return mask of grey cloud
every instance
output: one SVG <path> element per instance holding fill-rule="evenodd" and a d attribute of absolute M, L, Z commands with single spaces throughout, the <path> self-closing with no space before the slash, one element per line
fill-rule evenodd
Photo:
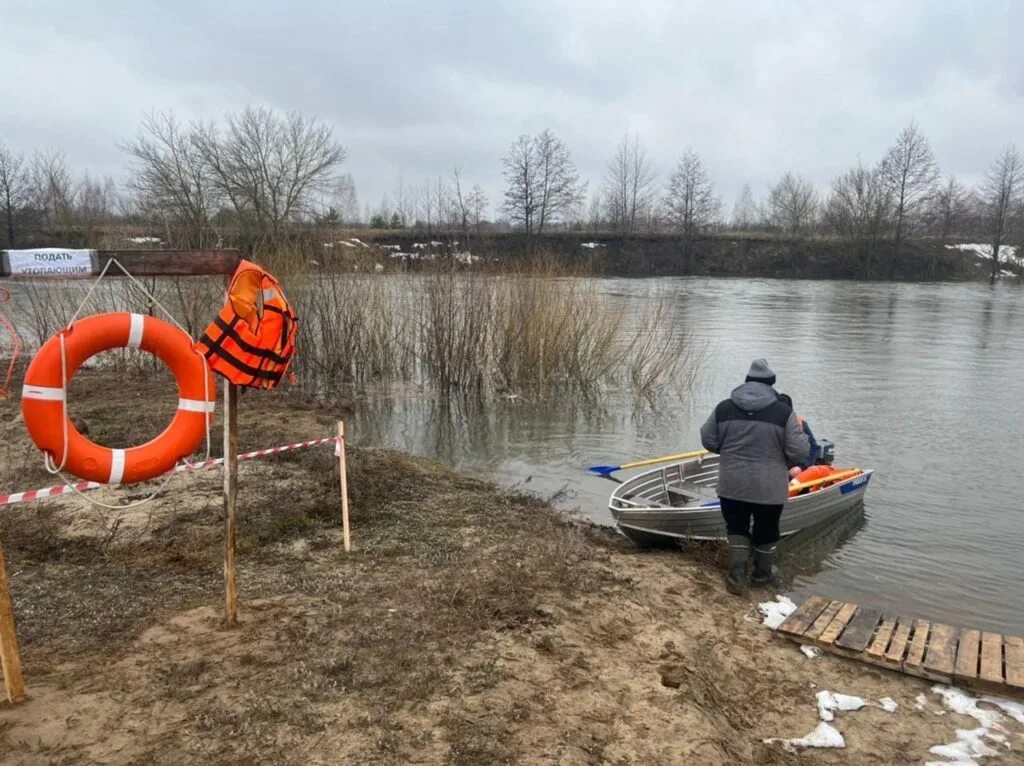
<path fill-rule="evenodd" d="M 303 110 L 331 123 L 349 151 L 348 165 L 364 202 L 375 204 L 401 174 L 409 185 L 459 166 L 468 182 L 482 182 L 494 202 L 501 197 L 501 158 L 515 135 L 550 127 L 565 140 L 592 188 L 598 186 L 607 158 L 625 131 L 640 132 L 664 177 L 686 145 L 702 153 L 728 205 L 746 181 L 760 194 L 783 170 L 794 169 L 823 186 L 859 158 L 873 162 L 911 118 L 924 128 L 944 169 L 975 180 L 1005 143 L 1024 140 L 1024 72 L 1015 39 L 1024 19 L 1022 4 L 927 2 L 833 4 L 815 3 L 540 2 L 312 2 L 116 2 L 99 6 L 59 0 L 5 3 L 0 10 L 0 140 L 22 150 L 59 145 L 77 167 L 120 175 L 126 162 L 116 146 L 133 135 L 143 112 L 169 108 L 185 119 L 213 119 L 248 103 Z"/>

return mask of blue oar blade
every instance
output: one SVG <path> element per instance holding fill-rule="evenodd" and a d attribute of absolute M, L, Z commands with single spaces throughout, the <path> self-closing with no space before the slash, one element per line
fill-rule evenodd
<path fill-rule="evenodd" d="M 596 474 L 605 476 L 621 469 L 621 466 L 617 465 L 598 465 L 596 466 L 592 466 L 587 469 L 589 471 Z"/>

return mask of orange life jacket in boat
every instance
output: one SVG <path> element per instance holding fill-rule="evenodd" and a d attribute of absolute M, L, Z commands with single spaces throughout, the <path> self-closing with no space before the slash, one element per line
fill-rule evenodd
<path fill-rule="evenodd" d="M 232 277 L 226 302 L 215 319 L 206 329 L 196 346 L 205 355 L 212 370 L 239 386 L 267 389 L 273 389 L 288 371 L 294 354 L 298 320 L 279 283 L 273 276 L 256 264 L 242 260 Z"/>
<path fill-rule="evenodd" d="M 840 471 L 827 465 L 813 465 L 802 471 L 795 477 L 791 481 L 791 485 L 798 485 L 802 483 L 825 478 Z M 810 491 L 819 491 L 825 484 L 819 484 L 813 487 L 794 490 L 790 489 L 790 497 Z"/>

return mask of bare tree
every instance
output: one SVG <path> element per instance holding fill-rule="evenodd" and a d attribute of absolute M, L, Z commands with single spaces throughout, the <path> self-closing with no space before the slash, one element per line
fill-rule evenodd
<path fill-rule="evenodd" d="M 4 145 L 0 143 L 0 208 L 3 212 L 6 225 L 7 241 L 7 248 L 14 248 L 16 244 L 16 234 L 15 219 L 18 212 L 29 200 L 29 178 L 23 155 L 15 155 Z"/>
<path fill-rule="evenodd" d="M 997 276 L 1001 249 L 1019 222 L 1024 195 L 1024 164 L 1014 145 L 1009 145 L 992 165 L 980 187 L 979 192 L 990 237 L 992 252 L 992 268 L 991 277 L 994 281 Z"/>
<path fill-rule="evenodd" d="M 350 173 L 344 173 L 334 178 L 331 183 L 331 191 L 330 195 L 332 208 L 337 212 L 340 224 L 349 224 L 358 223 L 360 219 L 360 207 L 355 182 Z"/>
<path fill-rule="evenodd" d="M 880 171 L 889 191 L 893 206 L 894 230 L 894 249 L 888 278 L 894 278 L 903 240 L 906 234 L 910 233 L 920 220 L 921 214 L 934 194 L 939 175 L 938 169 L 928 141 L 915 123 L 911 122 L 898 136 L 896 142 L 888 151 L 882 161 Z"/>
<path fill-rule="evenodd" d="M 698 155 L 691 150 L 687 150 L 680 160 L 676 169 L 670 177 L 664 204 L 665 214 L 669 221 L 683 237 L 684 268 L 687 273 L 691 270 L 693 244 L 697 237 L 718 221 L 721 215 L 721 201 L 714 193 L 712 181 Z"/>
<path fill-rule="evenodd" d="M 619 231 L 632 236 L 638 223 L 646 217 L 655 198 L 654 185 L 656 176 L 646 151 L 641 143 L 638 135 L 631 138 L 627 134 L 608 165 L 604 185 L 604 196 L 609 220 Z"/>
<path fill-rule="evenodd" d="M 954 176 L 950 175 L 943 185 L 937 190 L 933 198 L 929 218 L 936 233 L 941 237 L 941 243 L 944 247 L 953 235 L 961 231 L 970 211 L 971 205 L 971 195 L 967 188 Z"/>
<path fill-rule="evenodd" d="M 521 135 L 512 145 L 503 162 L 507 186 L 503 208 L 512 223 L 523 227 L 527 234 L 542 233 L 545 227 L 574 208 L 585 195 L 585 185 L 580 180 L 578 172 L 564 143 L 548 129 L 533 137 Z"/>
<path fill-rule="evenodd" d="M 29 188 L 31 204 L 41 215 L 47 226 L 68 230 L 73 222 L 75 198 L 75 188 L 63 151 L 36 152 L 29 167 Z"/>
<path fill-rule="evenodd" d="M 755 224 L 757 217 L 757 206 L 754 200 L 751 189 L 749 184 L 745 184 L 734 206 L 732 218 L 732 223 L 733 227 L 739 230 L 747 230 Z"/>
<path fill-rule="evenodd" d="M 397 213 L 401 227 L 404 227 L 410 224 L 414 216 L 413 211 L 414 203 L 409 189 L 405 184 L 402 175 L 399 175 L 394 188 L 395 212 Z"/>
<path fill-rule="evenodd" d="M 144 116 L 139 137 L 122 147 L 131 157 L 131 173 L 127 184 L 134 193 L 142 212 L 163 222 L 169 233 L 168 238 L 172 242 L 181 239 L 183 244 L 199 247 L 206 245 L 212 233 L 210 220 L 221 202 L 221 195 L 216 189 L 210 165 L 194 141 L 195 130 L 182 127 L 170 113 Z M 176 237 L 169 232 L 181 232 Z"/>
<path fill-rule="evenodd" d="M 472 223 L 478 236 L 481 234 L 481 224 L 488 206 L 489 202 L 486 194 L 480 185 L 475 184 L 466 199 L 466 204 L 469 215 L 469 219 Z"/>
<path fill-rule="evenodd" d="M 884 233 L 887 215 L 890 208 L 890 188 L 878 170 L 868 168 L 861 164 L 835 179 L 825 206 L 824 217 L 830 228 L 847 241 L 853 243 L 860 249 L 864 264 L 864 277 L 871 277 L 873 272 L 873 262 L 880 240 Z"/>
<path fill-rule="evenodd" d="M 543 232 L 545 225 L 559 216 L 567 213 L 581 201 L 585 195 L 585 185 L 581 181 L 568 149 L 551 131 L 546 129 L 533 139 L 533 145 L 536 156 L 538 187 L 537 233 Z"/>
<path fill-rule="evenodd" d="M 778 229 L 791 236 L 800 236 L 808 233 L 817 221 L 818 209 L 818 201 L 817 194 L 811 182 L 787 171 L 770 190 L 764 213 L 767 224 Z"/>
<path fill-rule="evenodd" d="M 334 168 L 344 160 L 346 151 L 335 141 L 331 127 L 296 112 L 281 114 L 270 109 L 249 107 L 239 114 L 228 116 L 226 130 L 222 133 L 212 124 L 195 131 L 193 139 L 210 168 L 217 187 L 230 201 L 241 221 L 252 228 L 251 233 L 276 238 L 284 225 L 309 214 L 312 197 L 329 189 Z"/>
<path fill-rule="evenodd" d="M 513 143 L 503 161 L 504 169 L 503 174 L 507 184 L 503 208 L 512 225 L 522 227 L 528 236 L 533 232 L 538 208 L 539 170 L 533 140 L 526 134 L 519 136 Z"/>

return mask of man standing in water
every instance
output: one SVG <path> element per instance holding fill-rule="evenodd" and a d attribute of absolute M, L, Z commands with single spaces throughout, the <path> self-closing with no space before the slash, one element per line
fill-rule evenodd
<path fill-rule="evenodd" d="M 734 389 L 729 398 L 719 403 L 700 431 L 702 443 L 705 448 L 720 455 L 718 494 L 728 534 L 729 558 L 726 586 L 731 593 L 742 595 L 747 587 L 747 571 L 753 542 L 753 571 L 750 579 L 756 586 L 774 583 L 778 573 L 775 563 L 781 511 L 788 498 L 789 468 L 800 463 L 809 453 L 810 445 L 791 407 L 779 399 L 774 387 L 776 376 L 764 359 L 756 359 L 751 365 L 744 384 Z"/>

